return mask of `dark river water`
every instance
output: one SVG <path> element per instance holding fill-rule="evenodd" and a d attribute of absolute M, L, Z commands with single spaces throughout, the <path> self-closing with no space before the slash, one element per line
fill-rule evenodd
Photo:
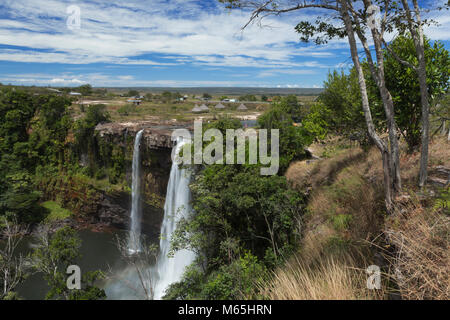
<path fill-rule="evenodd" d="M 83 256 L 77 262 L 82 274 L 87 271 L 100 270 L 105 271 L 109 279 L 97 284 L 101 287 L 104 288 L 109 299 L 138 299 L 143 297 L 138 292 L 139 286 L 135 280 L 135 273 L 133 269 L 127 268 L 126 264 L 121 260 L 120 254 L 115 244 L 116 234 L 125 235 L 125 232 L 113 233 L 101 233 L 84 230 L 79 232 L 79 235 L 82 240 L 82 246 L 80 251 Z M 17 291 L 22 298 L 29 300 L 39 300 L 44 299 L 48 291 L 48 287 L 41 274 L 33 274 L 25 280 L 23 284 L 19 286 Z M 20 244 L 18 251 L 24 254 L 31 252 L 33 247 L 34 240 L 30 237 L 23 240 Z M 134 284 L 133 289 L 129 284 Z"/>

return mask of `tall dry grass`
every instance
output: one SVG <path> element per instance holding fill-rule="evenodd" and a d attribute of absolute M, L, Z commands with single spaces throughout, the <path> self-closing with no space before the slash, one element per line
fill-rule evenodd
<path fill-rule="evenodd" d="M 262 294 L 272 300 L 356 300 L 379 299 L 383 297 L 383 293 L 377 290 L 370 290 L 366 288 L 367 275 L 364 269 L 356 268 L 354 260 L 349 256 L 323 256 L 313 264 L 306 264 L 298 257 L 291 261 L 282 269 L 277 270 L 273 275 L 270 281 L 261 286 Z"/>
<path fill-rule="evenodd" d="M 393 269 L 392 276 L 398 285 L 400 293 L 403 299 L 421 300 L 425 299 L 442 300 L 449 300 L 450 294 L 450 217 L 441 210 L 423 207 L 418 201 L 413 201 L 404 207 L 398 208 L 395 214 L 387 220 L 385 233 L 388 239 L 395 247 L 395 254 L 388 257 Z"/>
<path fill-rule="evenodd" d="M 434 199 L 428 198 L 422 203 L 416 200 L 401 204 L 395 214 L 388 217 L 383 209 L 383 179 L 380 153 L 374 148 L 364 154 L 358 147 L 344 151 L 333 158 L 312 162 L 299 162 L 292 164 L 286 173 L 288 179 L 294 187 L 303 190 L 307 187 L 310 191 L 310 198 L 308 204 L 308 214 L 304 217 L 303 236 L 299 252 L 282 267 L 275 270 L 269 279 L 259 285 L 260 292 L 269 299 L 382 299 L 393 293 L 399 293 L 403 299 L 450 299 L 450 217 L 441 210 L 432 209 Z M 383 249 L 386 243 L 377 236 L 383 231 L 391 247 L 385 261 L 380 261 L 389 271 L 384 280 L 383 291 L 366 290 L 367 276 L 365 272 L 366 265 L 375 264 L 370 255 L 365 256 L 363 246 L 357 246 L 356 251 L 345 247 L 342 253 L 326 249 L 330 239 L 340 239 L 344 241 L 357 242 L 382 241 L 373 245 Z M 416 187 L 420 153 L 408 154 L 403 153 L 401 161 L 402 173 L 405 189 L 414 194 Z M 435 165 L 450 166 L 450 143 L 439 138 L 430 143 L 430 173 Z M 336 228 L 336 217 L 351 216 L 350 222 L 344 229 Z M 392 282 L 398 285 L 398 292 L 392 292 Z"/>

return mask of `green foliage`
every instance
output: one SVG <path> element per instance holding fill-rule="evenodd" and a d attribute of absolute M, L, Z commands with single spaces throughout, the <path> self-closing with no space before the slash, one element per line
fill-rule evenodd
<path fill-rule="evenodd" d="M 0 195 L 0 214 L 11 219 L 15 218 L 22 223 L 32 223 L 40 221 L 43 217 L 45 212 L 38 204 L 41 193 L 35 190 L 33 185 L 32 178 L 26 171 L 16 171 L 5 174 L 7 176 L 3 178 L 5 185 L 2 186 L 2 192 Z"/>
<path fill-rule="evenodd" d="M 322 22 L 320 18 L 315 21 L 316 22 L 302 21 L 295 27 L 296 32 L 300 34 L 300 40 L 303 42 L 308 42 L 312 39 L 317 44 L 326 44 L 330 40 L 336 38 L 344 38 L 347 34 L 344 27 L 336 27 L 335 24 L 323 21 Z"/>
<path fill-rule="evenodd" d="M 63 166 L 65 161 L 64 157 L 65 141 L 70 129 L 72 128 L 72 120 L 68 108 L 72 102 L 69 99 L 57 96 L 47 95 L 45 96 L 39 96 L 38 100 L 39 108 L 38 120 L 34 123 L 32 132 L 29 137 L 29 143 L 27 148 L 35 151 L 39 156 L 40 163 L 43 163 Z"/>
<path fill-rule="evenodd" d="M 150 93 L 146 93 L 148 94 L 145 94 L 145 100 L 147 101 L 151 101 L 153 97 L 154 96 Z"/>
<path fill-rule="evenodd" d="M 330 121 L 332 118 L 332 111 L 325 104 L 321 103 L 316 103 L 311 106 L 309 114 L 305 118 L 302 122 L 302 127 L 312 136 L 320 140 L 325 139 L 329 131 L 331 126 Z"/>
<path fill-rule="evenodd" d="M 79 120 L 75 122 L 74 126 L 75 144 L 74 148 L 78 156 L 84 153 L 89 155 L 91 173 L 93 173 L 93 169 L 96 169 L 94 160 L 98 150 L 97 144 L 94 132 L 95 132 L 95 127 L 100 123 L 109 121 L 109 115 L 106 110 L 106 106 L 101 104 L 97 105 L 90 105 L 86 112 L 85 118 Z"/>
<path fill-rule="evenodd" d="M 23 228 L 18 225 L 16 220 L 8 221 L 7 218 L 0 216 L 0 296 L 0 300 L 19 300 L 21 299 L 17 292 L 17 288 L 24 282 L 29 275 L 28 264 L 28 257 L 19 252 L 18 248 L 22 239 Z"/>
<path fill-rule="evenodd" d="M 195 215 L 188 221 L 180 221 L 173 244 L 173 249 L 177 249 L 187 246 L 198 252 L 203 252 L 209 264 L 225 263 L 229 255 L 220 250 L 223 242 L 232 239 L 243 239 L 239 246 L 250 250 L 262 259 L 268 246 L 278 255 L 289 247 L 295 240 L 296 223 L 301 211 L 302 197 L 293 191 L 289 190 L 285 177 L 275 176 L 268 177 L 259 175 L 259 171 L 253 167 L 225 165 L 210 165 L 201 174 L 197 175 L 191 186 L 194 200 L 193 204 Z"/>
<path fill-rule="evenodd" d="M 201 293 L 201 298 L 212 300 L 235 300 L 253 294 L 255 285 L 259 282 L 263 280 L 266 273 L 266 267 L 258 261 L 258 259 L 250 253 L 245 253 L 244 255 L 229 265 L 225 265 L 220 268 L 219 271 L 211 274 Z"/>
<path fill-rule="evenodd" d="M 389 50 L 385 50 L 385 71 L 387 87 L 391 93 L 395 107 L 396 122 L 408 145 L 410 152 L 420 145 L 421 135 L 421 100 L 420 89 L 417 72 L 401 63 L 391 54 Z M 435 41 L 432 46 L 428 39 L 425 39 L 425 51 L 428 93 L 431 101 L 435 100 L 447 92 L 449 84 L 450 68 L 450 58 L 449 53 L 444 47 L 443 43 Z M 418 65 L 414 43 L 410 36 L 398 36 L 389 46 L 402 60 L 407 61 L 413 65 Z"/>
<path fill-rule="evenodd" d="M 280 137 L 279 145 L 280 159 L 280 173 L 282 173 L 288 168 L 289 164 L 292 160 L 300 158 L 305 155 L 304 148 L 310 144 L 311 144 L 314 138 L 311 133 L 305 130 L 305 128 L 294 126 L 291 114 L 295 108 L 292 103 L 291 98 L 282 98 L 279 102 L 275 102 L 271 109 L 270 109 L 258 118 L 258 124 L 263 129 L 279 129 Z M 268 140 L 270 143 L 270 135 Z"/>
<path fill-rule="evenodd" d="M 98 271 L 85 273 L 81 280 L 82 289 L 78 290 L 71 290 L 67 288 L 66 279 L 66 271 L 68 266 L 75 265 L 77 260 L 81 257 L 79 250 L 81 246 L 81 240 L 78 236 L 75 230 L 65 227 L 60 229 L 53 234 L 45 234 L 38 239 L 39 243 L 33 252 L 34 267 L 37 271 L 42 272 L 50 288 L 45 299 L 85 300 L 86 299 L 96 300 L 106 298 L 104 291 L 94 286 L 94 282 L 102 278 L 102 273 Z"/>
<path fill-rule="evenodd" d="M 58 220 L 63 220 L 70 217 L 72 214 L 72 212 L 68 210 L 63 208 L 57 203 L 53 201 L 47 201 L 43 203 L 42 204 L 42 208 L 43 207 L 49 211 L 49 213 L 46 217 L 45 220 L 48 222 Z"/>
<path fill-rule="evenodd" d="M 334 215 L 331 217 L 332 223 L 334 227 L 337 231 L 343 231 L 347 230 L 352 219 L 352 215 L 346 214 L 337 214 L 339 215 Z"/>
<path fill-rule="evenodd" d="M 227 134 L 226 133 L 226 129 L 234 129 L 234 130 L 242 128 L 242 125 L 239 119 L 227 117 L 220 117 L 220 118 L 213 122 L 206 124 L 203 128 L 204 131 L 214 128 L 220 130 L 223 135 Z"/>
<path fill-rule="evenodd" d="M 135 90 L 129 90 L 127 94 L 128 97 L 133 97 L 138 96 L 140 95 L 139 91 Z"/>
<path fill-rule="evenodd" d="M 445 214 L 446 212 L 449 216 L 450 214 L 450 187 L 446 187 L 448 188 L 445 188 L 441 191 L 436 200 L 433 208 L 436 210 L 441 210 L 441 208 Z"/>
<path fill-rule="evenodd" d="M 328 80 L 324 82 L 324 91 L 319 97 L 319 101 L 324 105 L 313 108 L 303 123 L 308 130 L 319 137 L 323 137 L 327 132 L 342 135 L 366 145 L 369 143 L 365 121 L 361 106 L 361 101 L 357 73 L 353 67 L 348 75 L 343 72 L 332 71 L 328 76 Z M 395 120 L 408 145 L 410 151 L 414 150 L 420 143 L 421 131 L 421 104 L 420 89 L 416 72 L 397 61 L 387 49 L 384 56 L 386 84 L 393 98 L 395 110 Z M 427 83 L 431 100 L 438 98 L 448 90 L 450 59 L 448 52 L 438 40 L 432 46 L 427 39 L 425 45 L 425 54 L 427 62 Z M 376 130 L 383 132 L 386 128 L 384 110 L 378 88 L 372 77 L 367 63 L 363 63 L 372 115 Z M 414 65 L 418 65 L 413 40 L 407 36 L 398 36 L 390 45 L 391 49 L 403 60 L 407 61 Z M 436 108 L 436 112 L 441 112 Z"/>
<path fill-rule="evenodd" d="M 319 97 L 320 105 L 316 105 L 308 116 L 307 125 L 310 126 L 312 131 L 317 133 L 322 139 L 327 132 L 344 136 L 356 140 L 362 144 L 367 144 L 368 141 L 366 125 L 361 105 L 361 99 L 360 92 L 356 70 L 353 67 L 347 76 L 343 71 L 340 72 L 334 71 L 328 74 L 328 78 L 324 83 L 324 90 Z M 377 114 L 374 114 L 374 121 L 377 122 Z M 372 96 L 372 92 L 369 90 L 368 94 Z M 365 69 L 368 66 L 364 65 Z"/>
<path fill-rule="evenodd" d="M 121 107 L 117 110 L 118 113 L 123 116 L 127 116 L 129 115 L 137 112 L 137 108 L 136 105 L 132 104 L 128 104 Z"/>
<path fill-rule="evenodd" d="M 92 86 L 89 84 L 84 84 L 86 85 L 81 85 L 81 86 L 77 88 L 77 91 L 83 95 L 83 96 L 87 96 L 92 94 Z"/>
<path fill-rule="evenodd" d="M 284 176 L 261 176 L 259 170 L 259 165 L 251 165 L 247 163 L 242 165 L 217 164 L 204 166 L 196 175 L 191 185 L 193 211 L 191 217 L 180 219 L 171 240 L 171 254 L 177 250 L 188 249 L 198 253 L 198 261 L 186 273 L 182 281 L 171 286 L 165 298 L 173 299 L 177 298 L 186 299 L 196 298 L 207 299 L 230 299 L 237 298 L 242 294 L 246 295 L 253 294 L 255 274 L 262 277 L 266 270 L 274 267 L 292 252 L 299 235 L 299 223 L 303 212 L 304 198 L 302 194 L 290 189 Z M 306 138 L 301 135 L 301 129 L 293 126 L 289 114 L 282 108 L 287 107 L 282 102 L 262 117 L 260 124 L 266 128 L 280 128 L 280 152 L 285 161 L 286 166 L 295 156 L 304 151 L 302 143 Z M 225 133 L 226 129 L 237 129 L 242 126 L 239 120 L 227 118 L 222 118 L 205 126 L 204 130 L 215 128 Z M 196 265 L 201 265 L 206 272 L 199 271 Z"/>
<path fill-rule="evenodd" d="M 68 107 L 72 102 L 68 99 L 50 94 L 34 96 L 26 91 L 9 89 L 2 89 L 0 93 L 0 149 L 1 153 L 0 164 L 0 215 L 5 215 L 9 217 L 15 216 L 19 222 L 33 223 L 41 220 L 44 216 L 45 210 L 37 204 L 42 193 L 35 190 L 34 179 L 33 175 L 37 167 L 43 164 L 47 166 L 57 165 L 61 166 L 65 164 L 66 156 L 66 138 L 72 125 Z"/>
<path fill-rule="evenodd" d="M 234 300 L 255 295 L 255 286 L 264 279 L 267 273 L 267 269 L 262 263 L 258 261 L 257 257 L 247 252 L 229 264 L 221 266 L 218 270 L 213 272 L 207 277 L 197 268 L 193 265 L 189 267 L 183 277 L 183 280 L 170 286 L 167 290 L 164 299 L 182 299 L 186 300 L 191 299 L 222 300 Z"/>
<path fill-rule="evenodd" d="M 166 91 L 162 93 L 161 97 L 164 102 L 168 103 L 173 99 L 172 97 L 172 93 L 168 91 Z"/>
<path fill-rule="evenodd" d="M 26 142 L 28 139 L 27 129 L 29 128 L 30 122 L 35 115 L 37 108 L 37 104 L 33 96 L 26 92 L 21 90 L 14 90 L 7 88 L 2 88 L 0 92 L 0 154 L 3 155 L 11 152 L 15 143 L 20 142 Z"/>
<path fill-rule="evenodd" d="M 257 100 L 256 96 L 251 94 L 246 94 L 248 95 L 243 95 L 239 97 L 239 101 L 257 101 Z"/>

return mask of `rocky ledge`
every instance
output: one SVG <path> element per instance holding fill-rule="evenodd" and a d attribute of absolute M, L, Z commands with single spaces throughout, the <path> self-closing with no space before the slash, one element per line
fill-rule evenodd
<path fill-rule="evenodd" d="M 137 132 L 143 129 L 144 131 L 143 136 L 143 140 L 148 148 L 153 149 L 159 149 L 164 148 L 171 149 L 173 145 L 171 137 L 173 131 L 180 128 L 188 128 L 188 124 L 175 124 L 172 122 L 161 122 L 157 123 L 146 121 L 135 121 L 137 122 L 107 123 L 101 123 L 96 126 L 95 130 L 98 135 L 107 141 L 115 143 L 124 144 L 127 136 L 135 136 Z"/>

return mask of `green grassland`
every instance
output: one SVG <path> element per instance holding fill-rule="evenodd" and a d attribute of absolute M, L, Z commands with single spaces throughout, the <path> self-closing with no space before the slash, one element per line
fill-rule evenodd
<path fill-rule="evenodd" d="M 260 101 L 244 102 L 248 110 L 244 111 L 236 110 L 241 102 L 232 103 L 222 102 L 226 107 L 225 109 L 217 109 L 213 108 L 219 103 L 221 96 L 213 96 L 211 100 L 205 101 L 191 97 L 184 101 L 172 101 L 168 102 L 161 99 L 156 98 L 149 100 L 144 98 L 140 105 L 134 105 L 126 101 L 130 98 L 118 96 L 116 92 L 105 97 L 92 96 L 84 97 L 78 101 L 74 101 L 72 108 L 75 117 L 81 117 L 90 102 L 95 103 L 101 103 L 106 105 L 106 109 L 110 116 L 111 121 L 115 122 L 141 120 L 175 120 L 179 122 L 190 121 L 200 117 L 204 119 L 212 119 L 225 116 L 234 117 L 247 117 L 251 116 L 256 117 L 265 111 L 270 108 L 271 103 L 261 101 L 260 95 L 256 98 Z M 197 105 L 206 104 L 210 111 L 202 113 L 194 113 L 190 111 Z M 309 103 L 315 100 L 316 96 L 309 95 L 307 96 L 297 96 L 298 100 L 303 103 Z M 231 99 L 237 99 L 239 96 L 226 96 Z"/>

